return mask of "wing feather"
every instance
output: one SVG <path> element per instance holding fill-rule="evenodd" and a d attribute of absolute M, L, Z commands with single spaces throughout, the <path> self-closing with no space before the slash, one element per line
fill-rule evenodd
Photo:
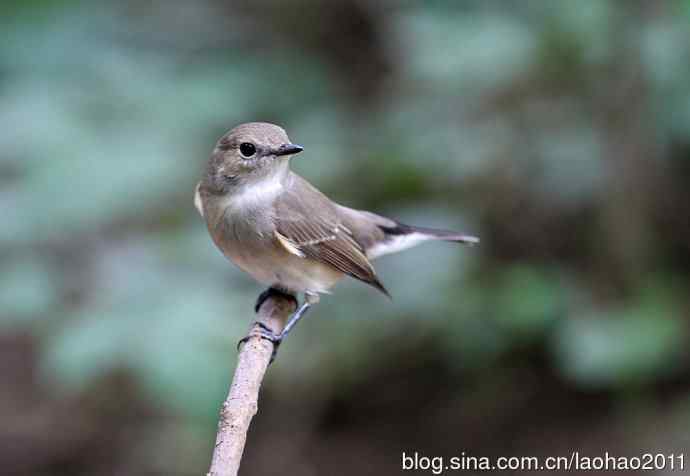
<path fill-rule="evenodd" d="M 289 190 L 282 194 L 275 204 L 276 237 L 287 250 L 294 254 L 300 253 L 305 257 L 327 264 L 340 271 L 373 286 L 387 295 L 389 294 L 379 280 L 361 245 L 357 242 L 348 228 L 342 224 L 335 206 L 318 191 L 303 181 L 310 188 L 305 192 L 303 187 L 298 194 Z"/>
<path fill-rule="evenodd" d="M 290 253 L 303 258 L 305 255 L 299 248 L 296 244 L 276 230 L 274 234 L 279 243 Z"/>

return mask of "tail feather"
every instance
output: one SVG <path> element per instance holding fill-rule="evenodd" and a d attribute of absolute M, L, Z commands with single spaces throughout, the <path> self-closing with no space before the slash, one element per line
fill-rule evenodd
<path fill-rule="evenodd" d="M 479 238 L 469 235 L 463 234 L 453 231 L 421 227 L 411 226 L 396 222 L 394 226 L 378 226 L 384 232 L 384 239 L 367 250 L 367 256 L 371 259 L 387 254 L 404 250 L 425 241 L 434 240 L 438 240 L 468 244 L 472 245 L 480 242 Z"/>
<path fill-rule="evenodd" d="M 469 244 L 476 244 L 480 242 L 479 238 L 471 235 L 462 234 L 455 231 L 414 226 L 399 224 L 397 227 L 382 230 L 388 235 L 407 235 L 415 233 L 419 233 L 426 236 L 430 239 L 437 239 L 445 241 L 457 242 Z"/>
<path fill-rule="evenodd" d="M 401 236 L 419 233 L 428 237 L 428 239 L 438 239 L 446 241 L 460 242 L 470 244 L 476 244 L 480 241 L 478 237 L 459 233 L 454 231 L 422 227 L 408 225 L 397 222 L 395 227 L 380 227 L 386 235 L 395 236 Z"/>

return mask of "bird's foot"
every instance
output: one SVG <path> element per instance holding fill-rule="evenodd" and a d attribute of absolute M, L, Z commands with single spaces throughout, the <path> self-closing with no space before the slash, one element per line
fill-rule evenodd
<path fill-rule="evenodd" d="M 297 298 L 292 294 L 286 292 L 276 288 L 270 287 L 261 293 L 257 299 L 255 306 L 255 312 L 258 313 L 261 306 L 269 297 L 274 296 L 278 296 L 286 298 L 294 302 L 296 309 L 298 305 Z"/>
<path fill-rule="evenodd" d="M 295 296 L 279 289 L 271 287 L 261 293 L 257 300 L 254 311 L 258 313 L 263 303 L 271 296 L 279 296 L 285 298 L 294 302 L 296 310 L 290 317 L 281 333 L 276 335 L 272 329 L 260 322 L 256 321 L 252 330 L 249 334 L 238 342 L 238 349 L 252 337 L 257 335 L 261 338 L 270 341 L 273 345 L 273 350 L 269 364 L 275 360 L 279 346 L 287 335 L 306 312 L 310 306 L 318 302 L 318 294 L 306 294 L 304 303 L 300 306 Z"/>
<path fill-rule="evenodd" d="M 251 338 L 257 336 L 272 343 L 273 344 L 273 348 L 270 360 L 269 365 L 275 360 L 278 349 L 284 337 L 282 333 L 280 335 L 276 335 L 271 328 L 260 322 L 256 321 L 253 328 L 248 335 L 238 341 L 237 350 L 239 351 L 241 346 L 247 342 Z M 258 333 L 255 331 L 258 327 Z"/>

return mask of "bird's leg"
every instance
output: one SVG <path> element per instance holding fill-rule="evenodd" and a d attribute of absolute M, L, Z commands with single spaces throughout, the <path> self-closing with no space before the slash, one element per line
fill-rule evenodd
<path fill-rule="evenodd" d="M 280 335 L 277 337 L 282 341 L 289 333 L 299 321 L 306 313 L 306 312 L 311 306 L 319 301 L 319 297 L 318 294 L 313 294 L 305 293 L 305 300 L 304 302 L 289 319 Z"/>
<path fill-rule="evenodd" d="M 263 339 L 267 340 L 273 343 L 273 350 L 270 363 L 274 361 L 277 354 L 278 348 L 284 339 L 304 315 L 311 306 L 319 301 L 318 294 L 305 293 L 305 300 L 290 317 L 281 333 L 276 335 L 273 330 L 262 323 L 257 321 L 255 324 L 259 326 L 259 336 Z M 257 313 L 264 301 L 273 295 L 278 295 L 283 297 L 287 297 L 297 303 L 295 296 L 274 288 L 269 288 L 261 294 L 257 300 L 255 308 Z M 253 334 L 251 333 L 238 342 L 238 348 L 250 338 Z"/>
<path fill-rule="evenodd" d="M 282 343 L 289 333 L 305 314 L 310 307 L 318 302 L 319 298 L 317 294 L 305 294 L 305 300 L 302 304 L 290 317 L 281 333 L 276 337 L 273 333 L 269 336 L 264 336 L 262 332 L 261 337 L 271 341 L 273 344 L 273 350 L 269 364 L 275 360 L 280 344 Z"/>
<path fill-rule="evenodd" d="M 298 302 L 295 296 L 276 288 L 270 287 L 261 293 L 257 299 L 255 306 L 255 312 L 258 313 L 261 306 L 267 299 L 273 296 L 279 296 L 290 300 L 294 302 L 296 307 L 298 307 Z M 273 330 L 261 322 L 255 320 L 253 326 L 259 326 L 259 336 L 264 339 L 271 341 L 274 345 L 274 352 L 272 359 L 274 358 L 275 354 L 276 341 L 278 340 L 278 337 Z M 237 348 L 239 351 L 240 346 L 248 341 L 255 334 L 251 331 L 248 335 L 238 341 Z"/>

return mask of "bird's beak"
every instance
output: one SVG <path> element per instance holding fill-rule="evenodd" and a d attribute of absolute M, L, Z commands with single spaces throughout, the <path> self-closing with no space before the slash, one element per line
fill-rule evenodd
<path fill-rule="evenodd" d="M 305 149 L 302 146 L 294 144 L 284 144 L 274 151 L 276 156 L 282 156 L 293 155 L 301 152 Z"/>

